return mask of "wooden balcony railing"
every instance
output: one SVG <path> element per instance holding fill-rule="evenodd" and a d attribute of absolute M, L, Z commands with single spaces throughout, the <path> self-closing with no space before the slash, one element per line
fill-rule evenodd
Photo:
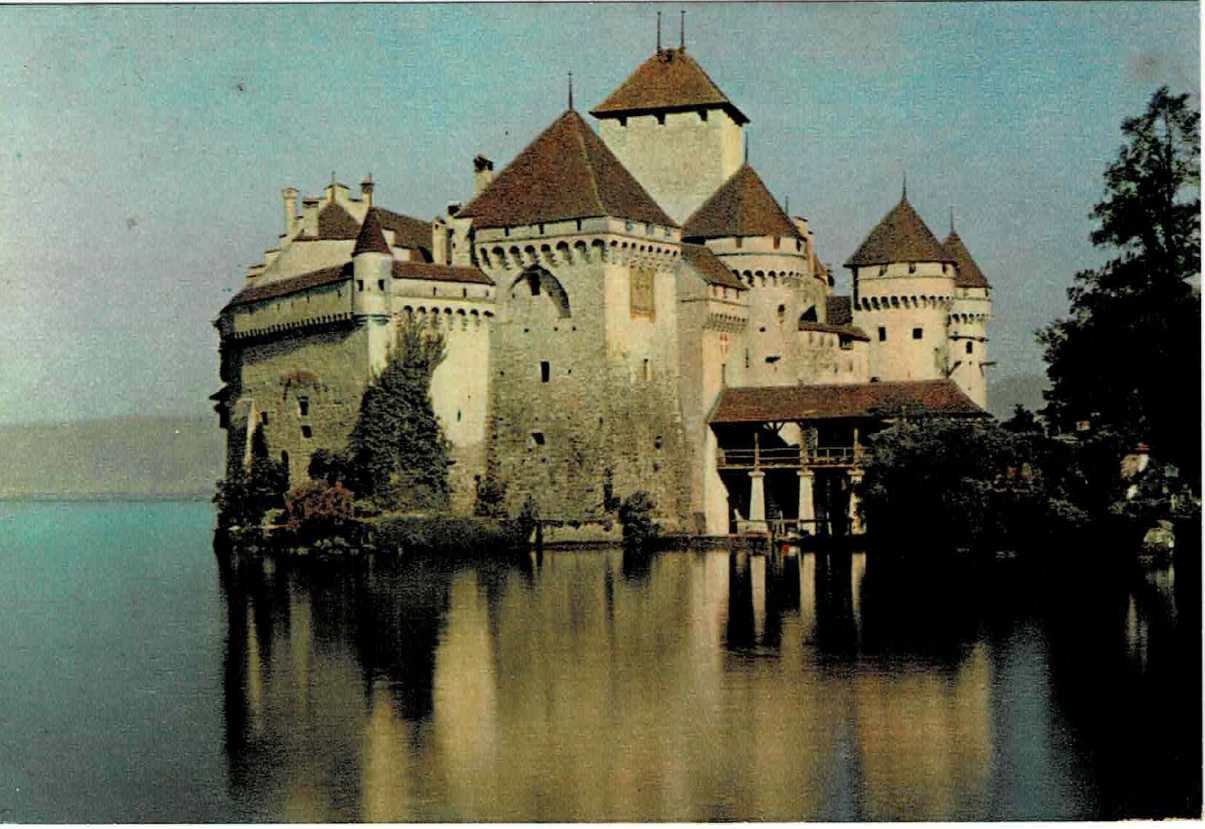
<path fill-rule="evenodd" d="M 834 447 L 817 447 L 810 452 L 802 453 L 800 447 L 722 449 L 718 451 L 717 464 L 719 468 L 740 468 L 749 469 L 758 468 L 845 467 L 861 465 L 868 459 L 869 453 L 864 447 L 838 446 Z"/>

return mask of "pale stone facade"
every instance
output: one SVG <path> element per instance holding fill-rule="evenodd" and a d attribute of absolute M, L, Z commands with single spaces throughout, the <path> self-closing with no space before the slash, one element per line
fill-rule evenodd
<path fill-rule="evenodd" d="M 807 220 L 787 215 L 743 157 L 747 119 L 682 49 L 658 51 L 597 109 L 598 133 L 570 107 L 495 177 L 490 160 L 474 158 L 471 200 L 428 222 L 373 207 L 371 181 L 364 181 L 359 199 L 335 181 L 317 198 L 302 198 L 294 187 L 283 190 L 285 232 L 219 316 L 224 388 L 214 396 L 228 439 L 230 469 L 247 462 L 253 427 L 262 423 L 272 453 L 288 459 L 291 482 L 302 482 L 314 450 L 343 446 L 355 422 L 363 389 L 385 363 L 399 320 L 413 318 L 433 323 L 446 336 L 447 356 L 432 379 L 432 406 L 453 446 L 454 508 L 469 510 L 478 480 L 489 475 L 504 483 L 511 512 L 530 494 L 545 517 L 573 522 L 605 519 L 606 503 L 643 489 L 652 495 L 667 529 L 713 534 L 727 532 L 735 516 L 765 519 L 766 491 L 782 484 L 756 466 L 745 480 L 723 473 L 722 431 L 711 418 L 727 389 L 860 389 L 873 382 L 954 380 L 977 405 L 984 406 L 989 286 L 954 233 L 943 248 L 903 199 L 852 258 L 853 296 L 837 297 Z M 806 456 L 825 440 L 851 433 L 848 424 L 808 425 L 783 418 L 774 439 Z M 799 519 L 811 518 L 815 489 L 850 487 L 801 467 L 796 485 Z"/>

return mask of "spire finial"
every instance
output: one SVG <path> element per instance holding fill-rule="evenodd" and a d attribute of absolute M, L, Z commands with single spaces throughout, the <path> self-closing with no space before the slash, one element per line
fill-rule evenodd
<path fill-rule="evenodd" d="M 686 12 L 685 10 L 680 10 L 680 49 L 685 50 L 685 43 L 684 24 Z"/>
<path fill-rule="evenodd" d="M 746 130 L 745 140 L 744 147 L 744 164 L 747 166 L 749 162 L 749 140 L 748 131 Z"/>
<path fill-rule="evenodd" d="M 953 206 L 950 206 L 950 233 L 953 234 L 955 233 L 954 217 L 954 210 Z"/>
<path fill-rule="evenodd" d="M 903 174 L 902 199 L 907 200 L 907 180 L 906 169 Z"/>
<path fill-rule="evenodd" d="M 789 194 L 785 196 L 784 211 L 789 217 L 790 213 L 789 204 Z"/>
<path fill-rule="evenodd" d="M 574 110 L 573 93 L 573 75 L 570 70 L 568 73 L 568 110 Z"/>
<path fill-rule="evenodd" d="M 662 48 L 661 41 L 661 13 L 659 10 L 656 15 L 656 49 L 659 54 Z"/>

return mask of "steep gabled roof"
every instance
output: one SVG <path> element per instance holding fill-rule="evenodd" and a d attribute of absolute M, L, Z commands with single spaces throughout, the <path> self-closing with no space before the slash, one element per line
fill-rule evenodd
<path fill-rule="evenodd" d="M 948 416 L 965 416 L 986 417 L 987 413 L 973 402 L 952 380 L 886 382 L 842 385 L 808 385 L 765 387 L 728 388 L 723 391 L 709 420 L 713 423 L 789 422 L 841 418 L 887 417 L 908 413 Z"/>
<path fill-rule="evenodd" d="M 990 286 L 985 276 L 956 232 L 952 228 L 950 233 L 943 243 L 943 247 L 953 259 L 956 265 L 955 286 L 967 288 L 989 288 Z"/>
<path fill-rule="evenodd" d="M 432 228 L 430 222 L 417 219 L 382 208 L 374 208 L 384 229 L 393 231 L 395 235 L 395 246 L 420 250 L 427 254 L 432 246 Z"/>
<path fill-rule="evenodd" d="M 352 252 L 353 257 L 365 253 L 379 253 L 392 256 L 391 250 L 385 238 L 379 216 L 375 209 L 370 209 L 367 213 L 364 221 L 357 236 L 355 245 Z"/>
<path fill-rule="evenodd" d="M 610 216 L 670 227 L 678 226 L 615 157 L 575 110 L 568 110 L 517 155 L 489 186 L 459 213 L 458 217 L 472 218 L 477 227 L 499 227 L 534 224 L 580 218 Z"/>
<path fill-rule="evenodd" d="M 908 201 L 906 195 L 891 209 L 870 233 L 855 252 L 846 262 L 846 267 L 851 267 L 905 262 L 953 262 L 954 260 L 938 241 Z"/>
<path fill-rule="evenodd" d="M 852 308 L 851 297 L 847 295 L 828 295 L 826 299 L 826 321 L 832 325 L 847 325 L 852 324 Z"/>
<path fill-rule="evenodd" d="M 704 239 L 726 237 L 777 236 L 791 238 L 801 238 L 797 228 L 769 192 L 761 177 L 746 163 L 712 194 L 686 221 L 683 228 L 683 237 Z"/>
<path fill-rule="evenodd" d="M 318 217 L 318 238 L 324 240 L 349 240 L 354 239 L 359 235 L 360 225 L 342 206 L 335 202 L 330 202 L 320 210 Z"/>
<path fill-rule="evenodd" d="M 687 54 L 684 48 L 659 50 L 641 65 L 590 114 L 598 118 L 621 115 L 712 108 L 725 109 L 738 124 L 747 123 L 749 119 L 730 101 L 695 60 Z"/>
<path fill-rule="evenodd" d="M 682 260 L 707 283 L 742 290 L 748 290 L 747 286 L 738 279 L 709 248 L 703 245 L 683 243 L 682 248 Z"/>

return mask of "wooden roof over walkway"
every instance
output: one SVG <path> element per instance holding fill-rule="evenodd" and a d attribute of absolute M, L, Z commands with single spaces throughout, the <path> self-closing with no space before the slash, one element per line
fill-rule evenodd
<path fill-rule="evenodd" d="M 872 383 L 733 388 L 724 389 L 709 419 L 712 424 L 791 422 L 846 418 L 890 417 L 907 413 L 960 417 L 986 417 L 987 413 L 979 407 L 951 380 L 879 382 Z"/>

